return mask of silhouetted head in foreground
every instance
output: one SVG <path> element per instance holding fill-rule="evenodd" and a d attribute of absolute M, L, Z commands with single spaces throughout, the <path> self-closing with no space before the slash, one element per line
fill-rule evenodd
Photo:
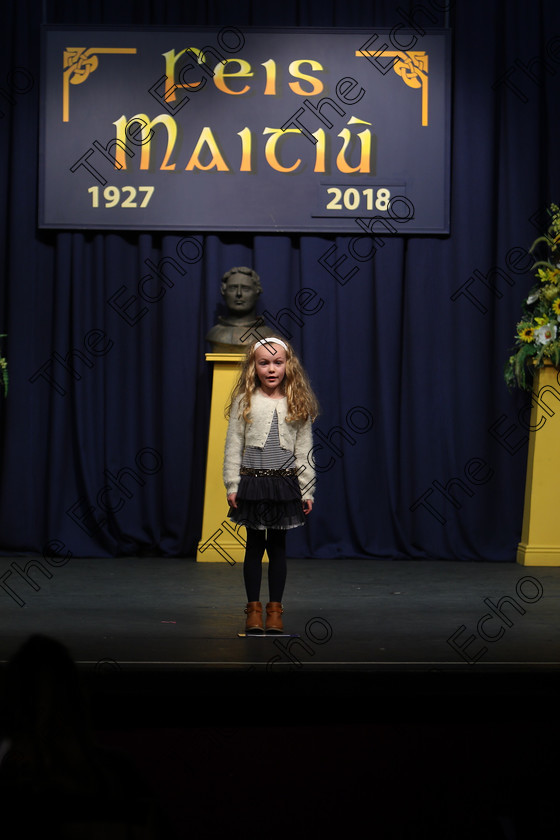
<path fill-rule="evenodd" d="M 57 831 L 59 838 L 84 836 L 90 838 L 106 837 L 110 827 L 129 832 L 126 836 L 151 838 L 155 813 L 151 796 L 125 756 L 97 747 L 90 727 L 89 706 L 78 670 L 67 649 L 57 641 L 41 635 L 33 635 L 20 647 L 5 669 L 0 704 L 0 798 L 11 805 L 0 825 L 0 837 L 5 838 L 32 836 L 31 830 L 49 828 Z M 7 818 L 17 815 L 18 834 L 8 833 Z"/>
<path fill-rule="evenodd" d="M 67 649 L 57 641 L 41 635 L 34 635 L 27 640 L 16 653 L 7 666 L 0 709 L 2 732 L 9 748 L 5 761 L 9 763 L 12 773 L 23 776 L 36 784 L 67 783 L 72 787 L 81 784 L 75 773 L 82 775 L 91 757 L 91 740 L 87 704 L 76 667 Z"/>

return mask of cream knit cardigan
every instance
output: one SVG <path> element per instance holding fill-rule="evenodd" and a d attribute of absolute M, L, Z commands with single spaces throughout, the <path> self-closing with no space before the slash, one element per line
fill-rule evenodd
<path fill-rule="evenodd" d="M 298 479 L 303 499 L 314 500 L 315 471 L 313 465 L 312 420 L 287 422 L 287 397 L 279 399 L 267 397 L 258 387 L 251 397 L 250 423 L 246 423 L 243 417 L 239 417 L 241 396 L 232 404 L 226 439 L 223 472 L 223 478 L 227 494 L 237 492 L 240 478 L 239 473 L 245 448 L 249 446 L 263 449 L 271 427 L 275 409 L 278 414 L 278 426 L 280 445 L 295 456 L 295 466 L 298 471 Z"/>

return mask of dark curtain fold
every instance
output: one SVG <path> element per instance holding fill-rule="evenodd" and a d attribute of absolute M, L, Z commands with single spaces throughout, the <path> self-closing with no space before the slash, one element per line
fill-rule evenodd
<path fill-rule="evenodd" d="M 3 5 L 0 89 L 13 68 L 25 68 L 17 83 L 28 91 L 0 100 L 0 210 L 2 278 L 0 332 L 8 332 L 9 396 L 1 405 L 0 548 L 6 555 L 72 551 L 73 556 L 160 555 L 194 557 L 200 535 L 211 383 L 204 336 L 221 311 L 219 278 L 231 265 L 252 265 L 263 278 L 262 308 L 274 319 L 287 309 L 297 315 L 294 298 L 301 289 L 312 290 L 317 310 L 296 320 L 284 314 L 280 323 L 308 369 L 323 410 L 316 425 L 317 501 L 307 528 L 289 534 L 291 556 L 513 561 L 520 536 L 528 436 L 519 419 L 527 398 L 506 391 L 502 374 L 523 298 L 533 281 L 524 261 L 513 259 L 537 237 L 545 206 L 560 198 L 560 175 L 555 140 L 560 62 L 560 9 L 553 0 L 505 2 L 376 2 L 194 3 L 178 2 L 80 3 L 24 0 Z M 277 25 L 392 27 L 407 11 L 426 25 L 450 26 L 453 37 L 451 205 L 450 236 L 399 236 L 380 239 L 306 235 L 184 234 L 44 231 L 37 228 L 40 47 L 40 24 Z M 137 298 L 138 284 L 151 272 L 150 266 L 160 266 L 170 280 L 161 299 L 148 303 Z M 348 257 L 338 274 L 328 268 L 340 254 Z M 474 300 L 461 291 L 471 277 Z"/>

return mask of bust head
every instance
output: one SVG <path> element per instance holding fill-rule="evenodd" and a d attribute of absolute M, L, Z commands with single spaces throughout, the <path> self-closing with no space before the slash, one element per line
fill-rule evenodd
<path fill-rule="evenodd" d="M 245 320 L 255 316 L 255 310 L 258 298 L 262 292 L 262 288 L 258 274 L 253 270 L 247 267 L 234 267 L 224 274 L 221 280 L 221 293 L 228 310 L 228 315 L 234 319 Z"/>
<path fill-rule="evenodd" d="M 257 302 L 262 292 L 262 288 L 258 274 L 250 268 L 244 266 L 232 268 L 221 277 L 221 294 L 228 311 L 224 317 L 218 316 L 218 323 L 213 326 L 206 337 L 213 347 L 213 352 L 244 352 L 247 346 L 247 341 L 254 340 L 255 333 L 263 338 L 274 334 L 273 330 L 265 325 L 263 318 L 257 314 L 256 309 Z M 258 332 L 254 331 L 258 326 Z"/>

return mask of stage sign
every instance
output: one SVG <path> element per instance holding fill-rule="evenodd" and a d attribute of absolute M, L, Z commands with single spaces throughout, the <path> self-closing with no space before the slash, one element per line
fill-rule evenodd
<path fill-rule="evenodd" d="M 198 231 L 308 232 L 312 233 L 439 234 L 449 232 L 450 148 L 450 31 L 394 28 L 393 30 L 276 28 L 88 28 L 45 26 L 43 32 L 39 226 L 44 228 Z"/>

